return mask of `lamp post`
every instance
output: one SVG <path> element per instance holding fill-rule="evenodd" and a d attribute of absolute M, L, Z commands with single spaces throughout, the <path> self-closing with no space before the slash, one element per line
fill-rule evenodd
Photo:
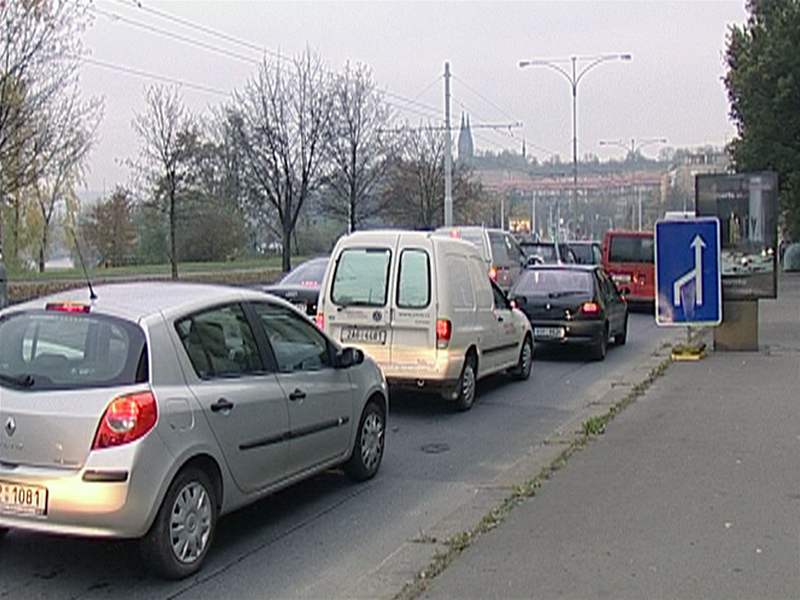
<path fill-rule="evenodd" d="M 598 145 L 605 146 L 616 146 L 628 151 L 630 156 L 635 156 L 636 153 L 644 147 L 656 143 L 662 144 L 667 142 L 667 138 L 651 138 L 639 139 L 631 138 L 629 146 L 621 140 L 600 140 Z M 636 191 L 638 220 L 638 231 L 642 231 L 642 219 L 643 221 L 641 190 L 640 186 L 636 186 Z"/>
<path fill-rule="evenodd" d="M 518 63 L 520 68 L 536 66 L 543 66 L 554 70 L 566 78 L 570 84 L 572 92 L 572 118 L 573 176 L 572 199 L 573 207 L 577 198 L 577 89 L 581 80 L 587 72 L 601 63 L 616 60 L 630 61 L 633 55 L 627 54 L 609 54 L 597 56 L 573 56 L 568 59 L 557 59 L 553 60 L 541 59 L 523 60 Z M 571 71 L 560 65 L 571 62 Z M 580 63 L 588 63 L 580 69 L 578 69 Z M 559 233 L 557 228 L 556 235 L 556 242 L 559 238 Z M 560 206 L 557 204 L 557 212 L 560 216 Z"/>

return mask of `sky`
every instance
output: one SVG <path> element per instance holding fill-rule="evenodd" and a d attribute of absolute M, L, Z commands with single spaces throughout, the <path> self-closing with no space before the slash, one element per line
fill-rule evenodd
<path fill-rule="evenodd" d="M 264 52 L 294 56 L 308 47 L 319 53 L 331 69 L 340 69 L 347 61 L 367 63 L 399 117 L 413 123 L 444 118 L 444 63 L 451 63 L 452 124 L 457 128 L 462 111 L 470 114 L 472 125 L 523 123 L 522 127 L 501 130 L 475 129 L 474 140 L 477 151 L 519 150 L 525 138 L 529 155 L 543 159 L 555 153 L 568 162 L 572 152 L 572 105 L 570 84 L 564 76 L 544 66 L 520 69 L 519 60 L 554 60 L 630 52 L 632 61 L 609 60 L 587 71 L 577 87 L 578 154 L 595 153 L 603 159 L 625 156 L 622 147 L 600 145 L 599 141 L 664 138 L 670 147 L 722 146 L 734 136 L 724 84 L 724 49 L 728 27 L 746 21 L 744 1 L 529 2 L 319 2 L 94 0 L 94 21 L 83 37 L 91 61 L 80 68 L 83 94 L 105 98 L 104 116 L 90 160 L 86 188 L 95 192 L 109 191 L 130 178 L 124 160 L 137 156 L 138 144 L 131 122 L 144 107 L 144 89 L 157 81 L 119 70 L 128 69 L 211 89 L 207 92 L 181 86 L 186 105 L 198 115 L 223 102 L 253 76 Z M 169 16 L 227 35 L 228 40 L 179 23 Z M 176 39 L 175 35 L 214 47 L 214 52 Z M 645 155 L 657 155 L 659 144 L 651 144 L 642 150 Z"/>

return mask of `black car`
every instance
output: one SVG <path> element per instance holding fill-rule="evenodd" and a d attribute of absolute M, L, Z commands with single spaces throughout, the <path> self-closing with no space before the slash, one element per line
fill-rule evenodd
<path fill-rule="evenodd" d="M 527 265 L 545 264 L 570 263 L 578 263 L 577 259 L 573 251 L 563 242 L 558 244 L 558 253 L 556 250 L 556 244 L 553 242 L 543 242 L 522 242 L 520 245 L 527 258 Z"/>
<path fill-rule="evenodd" d="M 628 305 L 602 267 L 594 265 L 562 265 L 538 265 L 525 270 L 510 292 L 509 297 L 530 320 L 536 343 L 557 344 L 575 343 L 591 346 L 594 358 L 604 360 L 610 338 L 618 345 L 625 344 L 627 336 Z"/>
<path fill-rule="evenodd" d="M 573 253 L 576 259 L 575 263 L 590 265 L 598 265 L 602 263 L 602 255 L 601 244 L 596 241 L 569 241 L 565 243 Z"/>
<path fill-rule="evenodd" d="M 287 300 L 311 316 L 316 316 L 318 299 L 323 278 L 329 261 L 329 257 L 321 257 L 306 261 L 295 268 L 276 284 L 261 287 L 263 291 Z"/>

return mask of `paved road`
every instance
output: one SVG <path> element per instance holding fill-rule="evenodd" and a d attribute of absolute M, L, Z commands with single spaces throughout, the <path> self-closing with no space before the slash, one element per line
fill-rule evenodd
<path fill-rule="evenodd" d="M 352 484 L 339 472 L 326 473 L 225 518 L 220 523 L 219 534 L 203 571 L 197 578 L 168 584 L 148 576 L 140 565 L 134 542 L 109 542 L 50 537 L 14 532 L 0 546 L 0 598 L 169 598 L 304 598 L 375 596 L 375 582 L 369 579 L 379 568 L 398 560 L 397 551 L 404 543 L 430 528 L 472 497 L 476 485 L 492 481 L 524 451 L 539 442 L 583 406 L 588 389 L 596 382 L 630 366 L 631 362 L 654 351 L 664 340 L 664 333 L 656 329 L 651 315 L 632 314 L 627 346 L 611 349 L 604 363 L 591 362 L 582 353 L 538 350 L 532 380 L 517 384 L 500 375 L 479 385 L 479 401 L 469 413 L 455 413 L 446 402 L 420 396 L 393 397 L 387 453 L 381 472 L 375 480 L 363 485 Z"/>

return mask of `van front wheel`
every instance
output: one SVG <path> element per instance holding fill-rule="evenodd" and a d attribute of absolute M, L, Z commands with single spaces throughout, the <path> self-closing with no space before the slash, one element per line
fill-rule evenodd
<path fill-rule="evenodd" d="M 468 355 L 465 360 L 463 369 L 457 385 L 456 408 L 461 411 L 466 411 L 472 408 L 476 395 L 476 362 L 474 356 Z"/>

